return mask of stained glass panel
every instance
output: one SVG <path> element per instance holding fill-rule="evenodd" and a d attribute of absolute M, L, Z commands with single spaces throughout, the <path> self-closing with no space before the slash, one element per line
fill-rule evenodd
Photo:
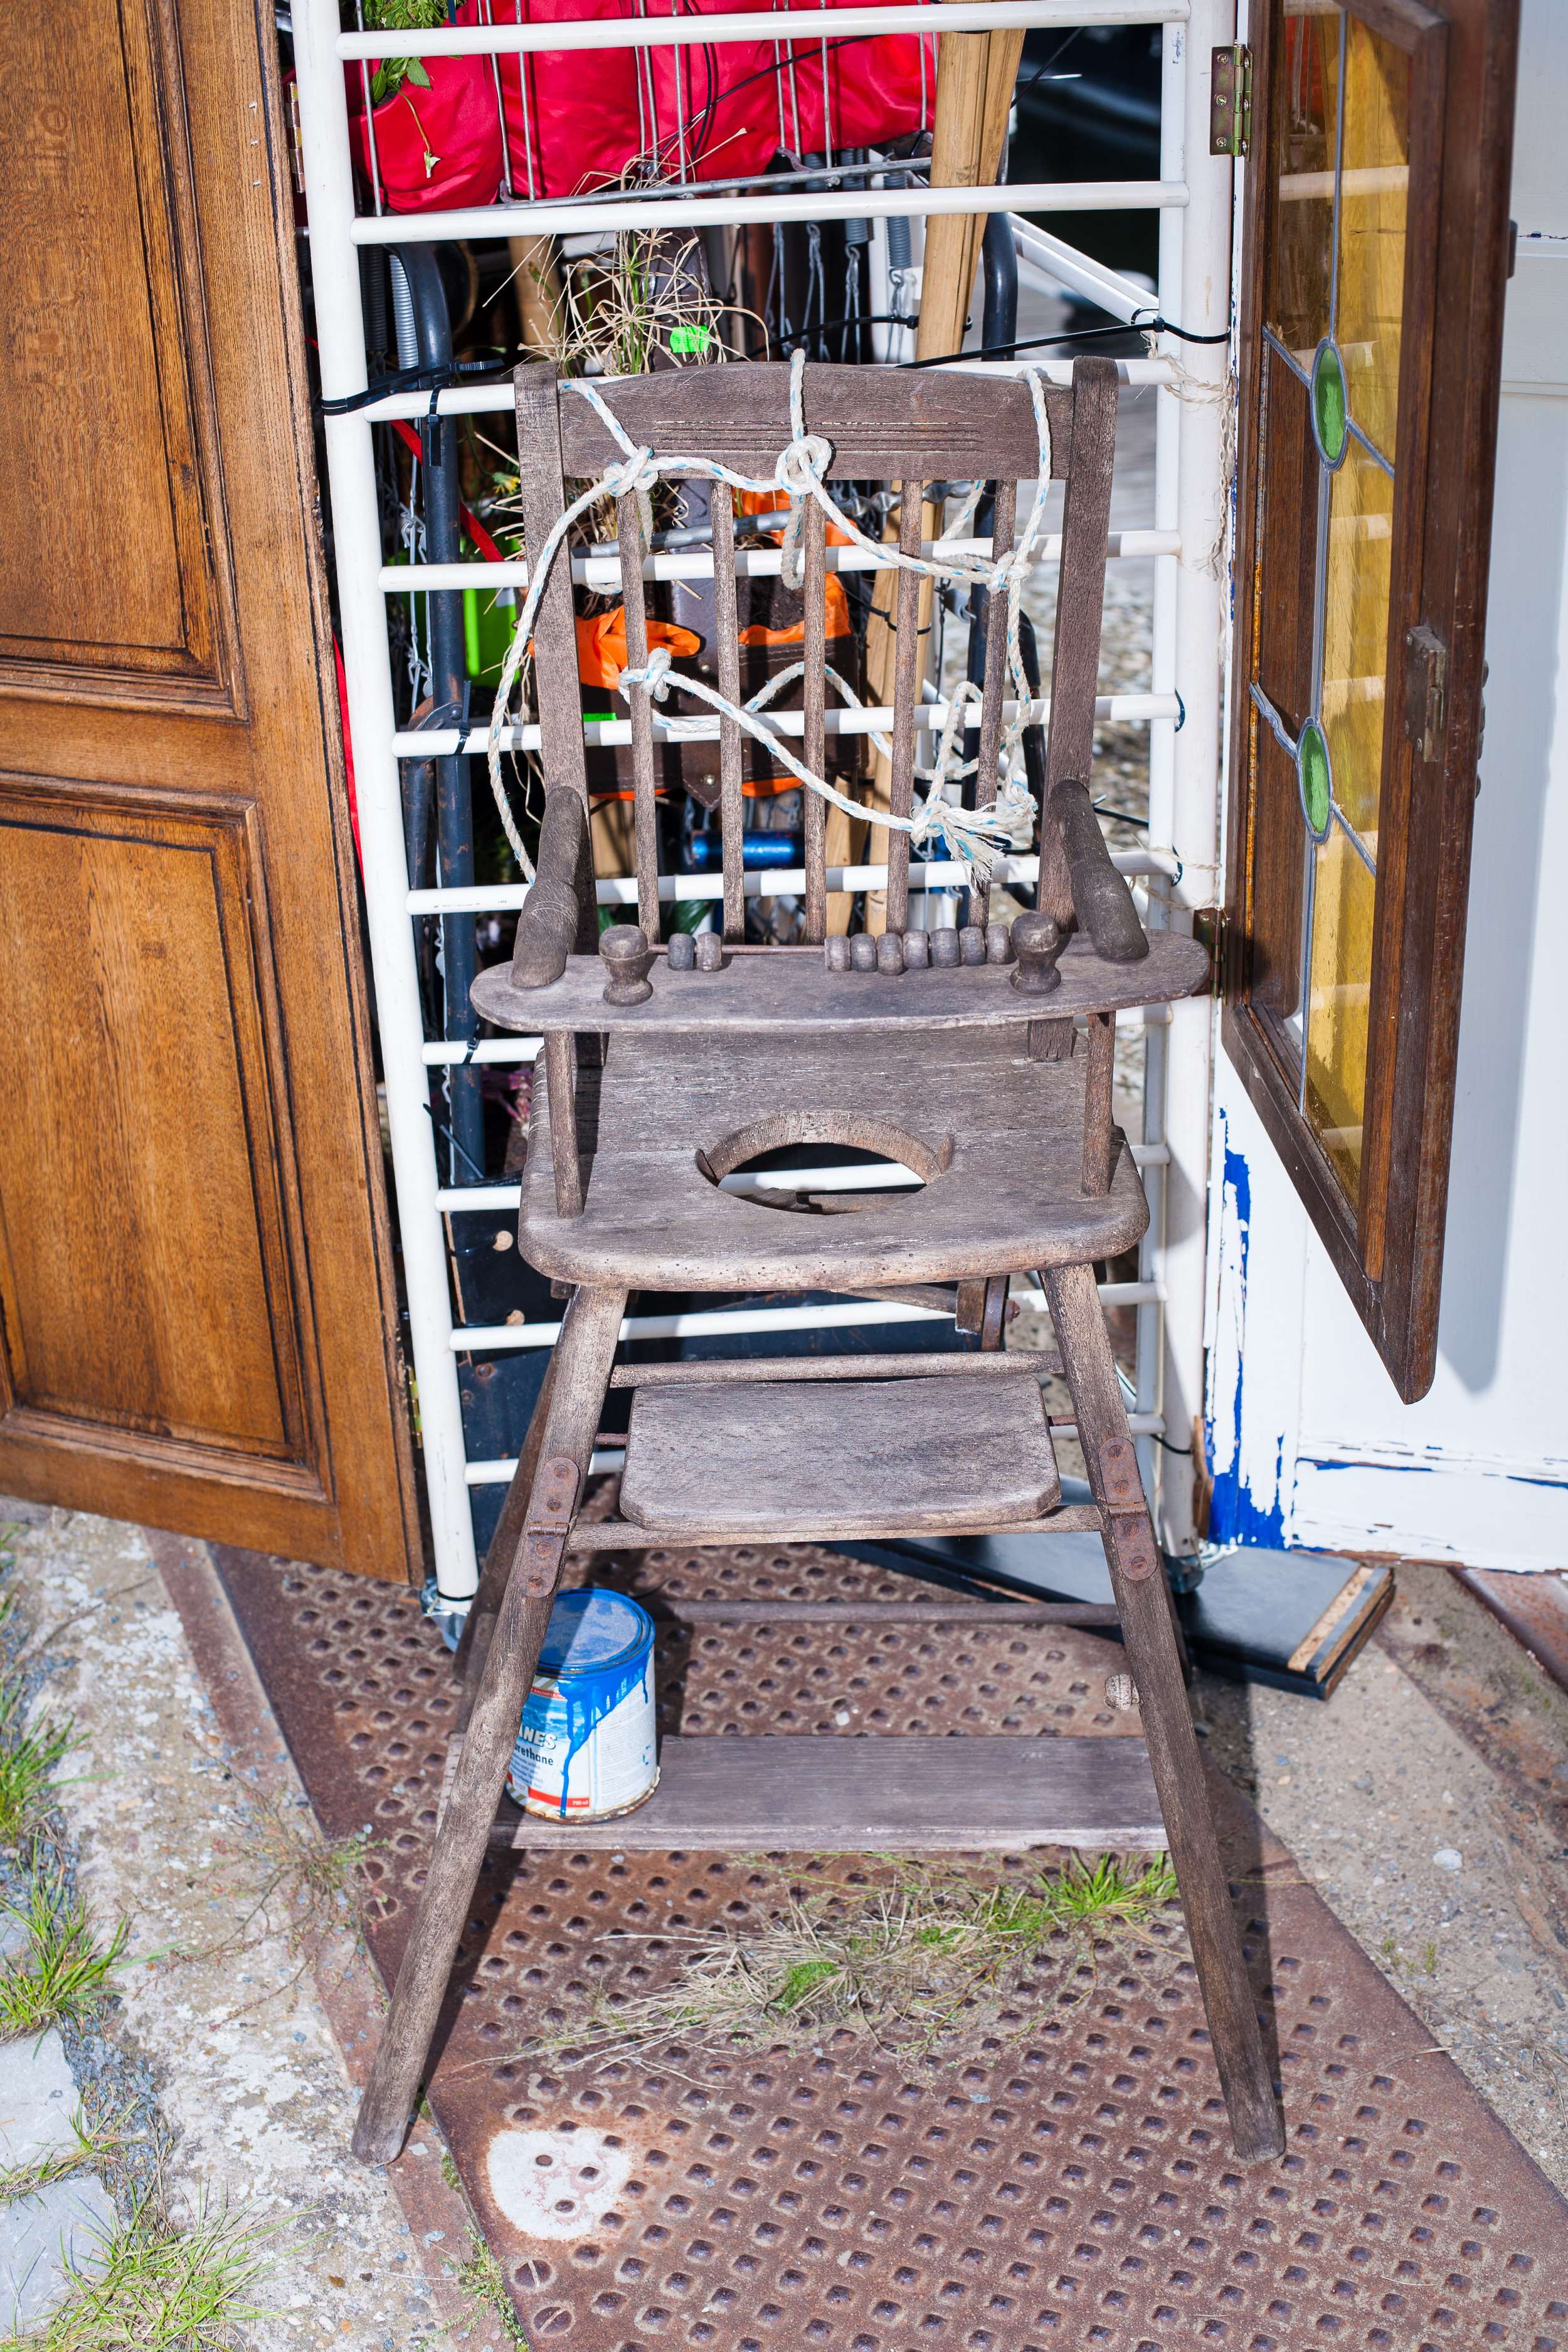
<path fill-rule="evenodd" d="M 1332 190 L 1335 158 L 1340 37 L 1338 15 L 1285 9 L 1277 52 L 1279 82 L 1274 119 L 1278 126 L 1275 158 L 1277 210 L 1266 311 L 1268 322 L 1307 367 L 1321 339 L 1330 331 L 1333 241 Z"/>
<path fill-rule="evenodd" d="M 1353 1200 L 1359 1184 L 1365 1085 L 1375 881 L 1337 825 L 1314 856 L 1305 1107 L 1333 1168 Z"/>
<path fill-rule="evenodd" d="M 1410 59 L 1352 16 L 1346 24 L 1343 148 L 1339 210 L 1336 336 L 1349 381 L 1351 414 L 1358 425 L 1391 462 L 1394 456 L 1409 168 Z"/>
<path fill-rule="evenodd" d="M 1374 854 L 1380 793 L 1392 569 L 1393 479 L 1352 442 L 1347 463 L 1331 478 L 1324 599 L 1322 672 L 1319 707 L 1329 741 L 1336 803 Z"/>

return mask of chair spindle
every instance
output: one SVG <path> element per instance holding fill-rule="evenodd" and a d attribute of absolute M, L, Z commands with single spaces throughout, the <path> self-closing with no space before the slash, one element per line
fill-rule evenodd
<path fill-rule="evenodd" d="M 974 798 L 977 808 L 994 804 L 997 787 L 997 768 L 1003 725 L 1003 706 L 1011 687 L 1006 659 L 1007 603 L 1005 595 L 988 591 L 985 603 L 984 675 Z M 994 485 L 993 553 L 1010 551 L 1015 541 L 1016 483 L 1004 478 Z M 989 918 L 990 885 L 984 880 L 972 895 L 971 920 L 983 926 Z"/>
<path fill-rule="evenodd" d="M 825 769 L 826 645 L 826 520 L 820 504 L 811 499 L 805 509 L 804 618 L 804 764 L 819 776 Z M 805 927 L 807 944 L 821 944 L 826 935 L 826 802 L 815 792 L 805 790 Z"/>
<path fill-rule="evenodd" d="M 723 890 L 722 932 L 726 943 L 740 943 L 744 937 L 744 915 L 742 837 L 744 820 L 742 731 L 737 721 L 726 714 L 720 717 L 721 814 Z M 733 495 L 728 485 L 716 484 L 711 491 L 718 687 L 727 701 L 738 707 L 742 701 L 734 548 Z"/>
<path fill-rule="evenodd" d="M 638 922 L 650 946 L 661 939 L 658 889 L 658 852 L 653 737 L 653 701 L 639 687 L 632 691 L 630 705 L 633 761 L 635 853 L 637 886 Z M 639 503 L 635 493 L 617 499 L 616 506 L 628 666 L 637 669 L 647 666 L 648 652 L 643 569 L 645 552 Z"/>
<path fill-rule="evenodd" d="M 921 668 L 919 623 L 921 575 L 901 568 L 897 578 L 895 621 L 894 715 L 889 793 L 890 813 L 907 818 L 912 813 L 914 746 Z M 905 932 L 909 922 L 910 835 L 905 831 L 888 829 L 888 877 L 886 896 L 886 926 L 889 932 Z M 899 548 L 905 556 L 920 556 L 923 519 L 922 485 L 917 481 L 902 482 Z"/>

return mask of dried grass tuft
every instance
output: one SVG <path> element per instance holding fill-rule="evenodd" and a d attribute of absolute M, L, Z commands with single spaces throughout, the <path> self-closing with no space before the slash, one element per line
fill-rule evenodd
<path fill-rule="evenodd" d="M 886 1884 L 869 1890 L 829 1883 L 807 1895 L 788 1888 L 763 1927 L 712 1936 L 616 1937 L 604 1948 L 612 1953 L 623 1942 L 640 1955 L 651 1944 L 677 1950 L 679 1963 L 669 1982 L 647 1993 L 601 1992 L 583 2024 L 566 2023 L 518 2055 L 616 2055 L 671 2041 L 774 2046 L 847 2032 L 898 2049 L 907 2063 L 934 2064 L 972 2034 L 1026 2025 L 1009 2005 L 1022 1996 L 1034 2020 L 1042 2006 L 1073 2006 L 1093 1990 L 1102 1960 L 1112 1952 L 1124 1964 L 1135 1945 L 1155 1944 L 1136 1956 L 1145 1973 L 1174 1957 L 1166 1911 L 1178 1900 L 1174 1876 L 1166 1859 L 1104 1857 L 1091 1868 L 1075 1860 L 1065 1869 L 1001 1885 L 961 1871 L 895 1864 Z"/>

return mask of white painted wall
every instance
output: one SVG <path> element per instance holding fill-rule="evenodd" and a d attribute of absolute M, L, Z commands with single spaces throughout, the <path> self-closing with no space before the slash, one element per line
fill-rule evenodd
<path fill-rule="evenodd" d="M 1400 1403 L 1223 1051 L 1215 1058 L 1214 1181 L 1211 1186 L 1208 1414 L 1215 1490 L 1214 1534 L 1268 1543 L 1384 1550 L 1518 1570 L 1568 1565 L 1568 924 L 1562 910 L 1568 841 L 1568 179 L 1561 128 L 1568 114 L 1568 8 L 1562 0 L 1524 0 L 1512 207 L 1520 230 L 1518 268 L 1508 290 L 1488 634 L 1487 715 L 1474 845 L 1437 1369 L 1429 1395 L 1410 1408 Z"/>

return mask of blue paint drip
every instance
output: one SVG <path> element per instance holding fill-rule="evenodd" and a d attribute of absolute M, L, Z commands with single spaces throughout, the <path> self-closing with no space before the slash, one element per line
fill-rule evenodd
<path fill-rule="evenodd" d="M 565 1739 L 559 1817 L 567 1818 L 572 1765 L 600 1726 L 638 1689 L 651 1709 L 654 1625 L 645 1611 L 628 1597 L 589 1588 L 558 1596 L 542 1649 L 539 1671 L 548 1681 L 535 1684 L 523 1710 L 513 1762 L 527 1746 Z"/>
<path fill-rule="evenodd" d="M 567 1755 L 563 1769 L 560 1817 L 565 1819 L 572 1763 L 599 1724 L 614 1712 L 632 1692 L 643 1685 L 645 1697 L 652 1664 L 651 1648 L 644 1658 L 631 1661 L 619 1675 L 597 1674 L 584 1679 L 588 1685 L 582 1695 L 561 1693 L 567 1718 Z"/>
<path fill-rule="evenodd" d="M 1230 1467 L 1215 1475 L 1210 1511 L 1209 1541 L 1215 1544 L 1258 1546 L 1279 1550 L 1284 1548 L 1282 1484 L 1283 1436 L 1278 1442 L 1274 1503 L 1268 1513 L 1258 1511 L 1241 1475 L 1242 1369 L 1239 1351 L 1232 1408 L 1233 1437 Z M 1244 1346 L 1247 1308 L 1247 1265 L 1250 1236 L 1250 1174 L 1245 1157 L 1230 1146 L 1227 1132 L 1224 1146 L 1223 1188 L 1234 1194 L 1239 1235 L 1241 1306 Z"/>

